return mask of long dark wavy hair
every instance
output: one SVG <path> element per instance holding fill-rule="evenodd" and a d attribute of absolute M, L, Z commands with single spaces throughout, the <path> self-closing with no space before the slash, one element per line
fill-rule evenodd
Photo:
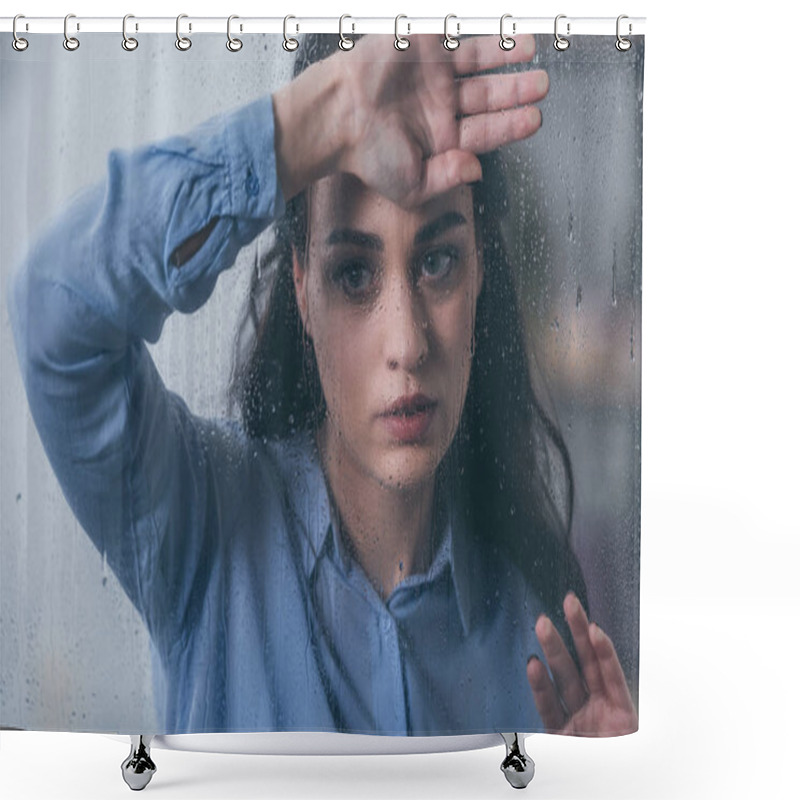
<path fill-rule="evenodd" d="M 534 392 L 511 269 L 501 233 L 500 215 L 509 203 L 501 159 L 496 152 L 480 156 L 484 179 L 472 187 L 477 244 L 483 251 L 484 279 L 476 310 L 473 358 L 463 413 L 451 448 L 439 469 L 452 469 L 464 488 L 469 534 L 484 553 L 495 556 L 502 552 L 519 567 L 553 619 L 563 628 L 562 599 L 571 588 L 588 609 L 585 581 L 569 541 L 573 504 L 573 480 L 570 458 L 562 436 Z M 301 192 L 288 202 L 284 215 L 272 225 L 273 240 L 267 252 L 258 256 L 251 277 L 247 308 L 239 328 L 230 401 L 240 409 L 244 428 L 251 437 L 266 439 L 284 438 L 304 430 L 316 431 L 325 417 L 326 408 L 312 343 L 305 333 L 297 307 L 292 274 L 292 249 L 304 260 L 308 241 L 308 191 Z M 297 52 L 294 75 L 336 51 L 338 35 L 307 35 Z"/>

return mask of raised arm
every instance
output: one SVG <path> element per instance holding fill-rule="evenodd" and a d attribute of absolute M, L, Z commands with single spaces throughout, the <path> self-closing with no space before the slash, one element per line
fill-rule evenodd
<path fill-rule="evenodd" d="M 504 65 L 530 61 L 534 54 L 534 36 L 520 36 L 513 51 L 500 50 L 494 37 L 467 38 L 455 52 L 444 51 L 438 36 L 415 36 L 413 56 L 394 49 L 388 36 L 365 36 L 352 52 L 338 53 L 313 65 L 273 95 L 276 167 L 284 198 L 289 200 L 313 182 L 335 172 L 353 173 L 368 187 L 404 206 L 418 205 L 461 184 L 480 180 L 481 168 L 477 155 L 532 135 L 541 126 L 541 114 L 535 103 L 543 99 L 549 88 L 548 75 L 540 69 L 501 74 L 482 74 Z M 213 223 L 185 243 L 177 255 L 180 264 L 198 249 L 213 228 Z"/>
<path fill-rule="evenodd" d="M 200 576 L 216 547 L 218 501 L 225 476 L 213 467 L 214 451 L 236 443 L 210 435 L 210 427 L 191 415 L 181 399 L 165 389 L 144 343 L 158 340 L 166 317 L 174 310 L 192 312 L 207 300 L 221 271 L 230 266 L 239 250 L 282 211 L 283 199 L 276 179 L 272 102 L 269 96 L 231 113 L 213 118 L 191 132 L 127 152 L 111 151 L 106 179 L 78 195 L 33 246 L 15 276 L 9 294 L 10 318 L 31 411 L 52 467 L 74 513 L 156 635 L 170 636 L 169 624 L 187 610 L 178 607 L 191 601 L 180 585 L 181 576 Z M 177 257 L 181 245 L 211 226 L 211 234 L 189 259 Z"/>

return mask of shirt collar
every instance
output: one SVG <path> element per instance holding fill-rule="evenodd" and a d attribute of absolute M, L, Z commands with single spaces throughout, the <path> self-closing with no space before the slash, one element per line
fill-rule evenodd
<path fill-rule="evenodd" d="M 335 528 L 332 504 L 313 432 L 298 433 L 297 443 L 300 451 L 298 461 L 302 466 L 290 479 L 297 482 L 290 493 L 295 513 L 299 518 L 301 535 L 301 555 L 306 578 L 310 579 L 319 560 L 328 547 L 336 553 L 346 571 L 350 568 L 350 557 Z M 431 580 L 449 566 L 464 635 L 468 635 L 473 621 L 472 617 L 476 587 L 472 581 L 481 579 L 481 565 L 477 554 L 470 544 L 462 497 L 454 482 L 441 479 L 436 487 L 443 504 L 443 532 L 435 555 L 427 573 L 411 577 L 423 582 Z M 439 474 L 453 474 L 449 469 Z"/>

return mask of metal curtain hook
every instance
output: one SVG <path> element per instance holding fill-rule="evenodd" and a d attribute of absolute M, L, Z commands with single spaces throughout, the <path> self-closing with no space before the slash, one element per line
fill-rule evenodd
<path fill-rule="evenodd" d="M 175 41 L 176 48 L 182 51 L 186 51 L 191 47 L 192 43 L 191 39 L 187 37 L 183 37 L 180 32 L 180 21 L 184 18 L 188 18 L 188 14 L 179 14 L 176 19 L 176 43 Z M 189 29 L 191 32 L 191 23 Z"/>
<path fill-rule="evenodd" d="M 78 39 L 74 37 L 70 37 L 68 33 L 68 20 L 77 16 L 74 14 L 66 14 L 64 21 L 64 38 L 63 47 L 69 51 L 74 51 L 79 47 L 80 43 Z M 77 28 L 79 31 L 79 24 Z"/>
<path fill-rule="evenodd" d="M 343 24 L 345 19 L 352 19 L 351 15 L 345 14 L 340 17 L 339 24 L 339 33 L 340 37 L 339 46 L 342 51 L 350 51 L 354 46 L 354 41 L 343 34 Z M 354 33 L 354 24 L 352 24 L 352 29 Z"/>
<path fill-rule="evenodd" d="M 507 36 L 504 32 L 504 21 L 509 18 L 513 18 L 511 14 L 505 14 L 501 16 L 500 25 L 500 40 L 499 44 L 500 48 L 506 51 L 512 50 L 515 46 L 516 42 L 511 36 Z M 512 36 L 516 34 L 516 23 L 512 22 Z"/>
<path fill-rule="evenodd" d="M 625 52 L 631 48 L 632 44 L 630 40 L 621 36 L 620 31 L 620 24 L 623 19 L 628 19 L 627 15 L 621 15 L 617 18 L 616 31 L 617 40 L 615 45 L 619 52 Z M 629 22 L 628 27 L 628 34 L 630 35 L 632 31 L 632 26 Z"/>
<path fill-rule="evenodd" d="M 447 50 L 452 51 L 456 50 L 460 43 L 458 39 L 451 36 L 448 32 L 448 21 L 452 18 L 457 18 L 456 14 L 449 14 L 445 17 L 444 26 L 444 36 L 443 45 Z M 456 36 L 458 36 L 460 32 L 460 23 L 456 22 Z"/>
<path fill-rule="evenodd" d="M 240 39 L 232 37 L 231 30 L 231 23 L 233 19 L 239 19 L 238 15 L 232 15 L 228 17 L 227 26 L 227 39 L 226 46 L 229 51 L 233 52 L 237 52 L 242 49 L 243 45 L 242 41 Z"/>
<path fill-rule="evenodd" d="M 288 36 L 287 29 L 288 21 L 291 19 L 295 19 L 297 18 L 291 15 L 287 15 L 284 19 L 284 29 L 283 33 L 284 37 L 283 47 L 287 52 L 292 52 L 298 48 L 299 44 L 298 40 Z"/>
<path fill-rule="evenodd" d="M 394 46 L 399 51 L 405 51 L 410 45 L 410 39 L 400 36 L 398 31 L 400 18 L 407 19 L 407 16 L 400 14 L 395 19 L 395 39 Z M 410 23 L 407 23 L 408 32 L 410 35 Z"/>
<path fill-rule="evenodd" d="M 555 17 L 554 30 L 555 39 L 554 42 L 554 48 L 559 51 L 564 51 L 569 47 L 570 43 L 568 39 L 560 35 L 558 29 L 558 24 L 560 19 L 566 19 L 566 14 L 560 14 Z M 568 21 L 567 26 L 567 34 L 569 37 L 571 30 L 571 25 Z"/>
<path fill-rule="evenodd" d="M 28 46 L 28 41 L 24 38 L 18 36 L 17 31 L 17 20 L 21 18 L 25 18 L 24 15 L 19 14 L 14 17 L 12 25 L 12 32 L 13 34 L 12 45 L 15 50 L 19 52 L 24 51 Z"/>
<path fill-rule="evenodd" d="M 127 14 L 123 17 L 122 28 L 122 41 L 121 46 L 127 51 L 134 51 L 138 46 L 138 39 L 128 36 L 126 30 L 127 20 L 135 16 L 131 14 Z"/>

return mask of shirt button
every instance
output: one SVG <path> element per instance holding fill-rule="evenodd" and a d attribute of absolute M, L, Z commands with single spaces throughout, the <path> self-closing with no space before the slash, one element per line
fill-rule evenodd
<path fill-rule="evenodd" d="M 259 193 L 260 187 L 259 181 L 256 175 L 250 170 L 248 170 L 245 186 L 246 193 L 251 197 L 255 197 Z"/>

